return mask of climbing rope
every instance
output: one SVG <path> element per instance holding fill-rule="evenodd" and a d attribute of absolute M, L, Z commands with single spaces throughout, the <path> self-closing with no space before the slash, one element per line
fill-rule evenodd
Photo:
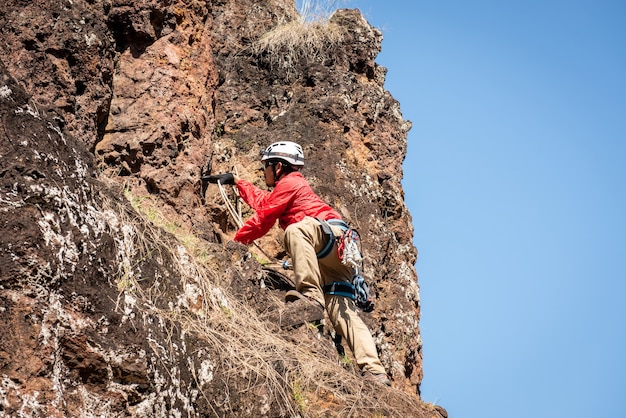
<path fill-rule="evenodd" d="M 357 231 L 353 229 L 347 229 L 342 235 L 339 240 L 338 247 L 338 256 L 344 265 L 353 267 L 358 270 L 361 265 L 362 265 L 363 259 L 359 246 L 359 235 Z"/>
<path fill-rule="evenodd" d="M 238 228 L 241 228 L 243 225 L 242 217 L 235 208 L 230 200 L 224 187 L 219 180 L 217 183 L 220 193 L 229 212 L 233 218 Z"/>

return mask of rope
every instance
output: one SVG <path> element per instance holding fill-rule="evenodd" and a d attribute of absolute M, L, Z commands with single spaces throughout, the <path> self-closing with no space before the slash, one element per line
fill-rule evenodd
<path fill-rule="evenodd" d="M 350 229 L 343 233 L 338 251 L 343 264 L 347 266 L 351 266 L 358 271 L 358 270 L 362 263 L 363 259 L 358 244 L 358 236 L 355 230 Z"/>
<path fill-rule="evenodd" d="M 217 183 L 220 193 L 226 205 L 229 212 L 233 218 L 238 228 L 240 228 L 244 225 L 241 217 L 229 199 L 225 189 L 219 180 Z"/>

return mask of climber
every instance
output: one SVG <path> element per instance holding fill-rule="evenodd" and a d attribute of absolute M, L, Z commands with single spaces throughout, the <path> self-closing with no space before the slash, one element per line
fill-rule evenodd
<path fill-rule="evenodd" d="M 243 200 L 255 210 L 255 214 L 237 231 L 234 240 L 247 245 L 266 234 L 278 220 L 284 231 L 284 246 L 292 260 L 297 289 L 286 293 L 287 310 L 298 310 L 304 323 L 322 319 L 325 308 L 336 332 L 346 340 L 365 379 L 390 386 L 391 383 L 379 358 L 372 335 L 357 313 L 353 299 L 331 290 L 331 285 L 344 284 L 349 288 L 354 275 L 354 269 L 341 263 L 337 250 L 337 241 L 328 236 L 329 226 L 335 236 L 341 236 L 347 226 L 338 213 L 315 194 L 300 171 L 304 165 L 304 156 L 301 146 L 293 142 L 281 141 L 272 144 L 263 151 L 261 159 L 266 185 L 273 188 L 272 192 L 265 191 L 231 173 L 208 176 L 209 183 L 231 184 L 236 186 Z"/>

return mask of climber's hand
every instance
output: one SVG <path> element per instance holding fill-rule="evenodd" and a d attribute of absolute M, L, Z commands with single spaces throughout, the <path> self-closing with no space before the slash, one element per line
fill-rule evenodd
<path fill-rule="evenodd" d="M 210 183 L 218 183 L 226 185 L 234 185 L 235 183 L 235 176 L 231 173 L 226 173 L 222 174 L 218 174 L 216 175 L 204 176 L 202 177 L 202 181 L 207 181 Z"/>

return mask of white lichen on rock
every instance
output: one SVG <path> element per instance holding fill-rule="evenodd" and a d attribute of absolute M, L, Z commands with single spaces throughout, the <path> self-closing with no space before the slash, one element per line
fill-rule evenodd
<path fill-rule="evenodd" d="M 1 99 L 5 99 L 10 98 L 13 92 L 12 91 L 7 85 L 3 85 L 5 86 L 0 87 L 0 97 Z"/>

